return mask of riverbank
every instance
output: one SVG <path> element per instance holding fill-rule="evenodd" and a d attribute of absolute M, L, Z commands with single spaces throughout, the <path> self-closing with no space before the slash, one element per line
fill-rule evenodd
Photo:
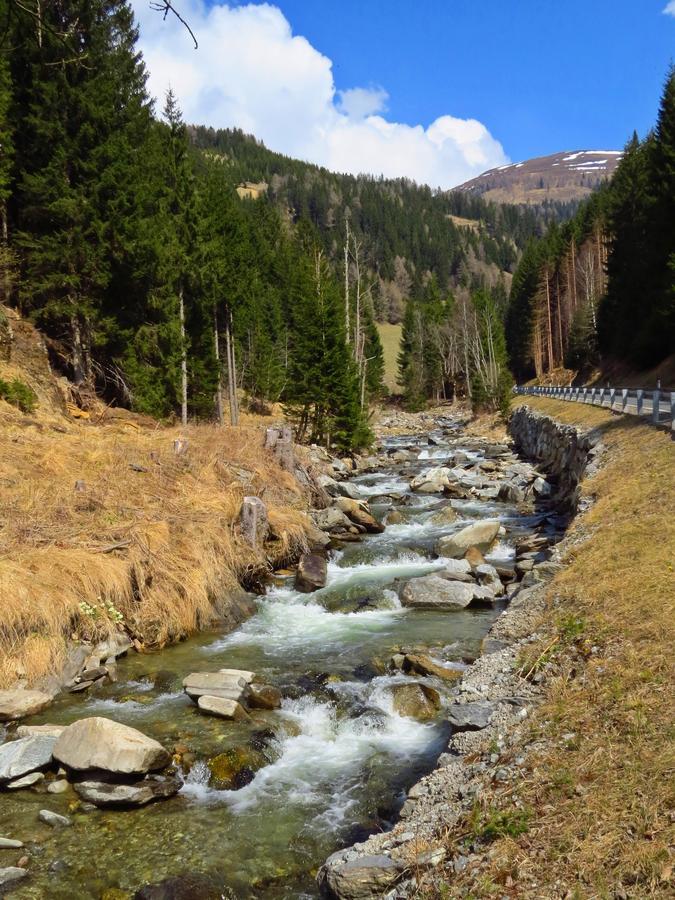
<path fill-rule="evenodd" d="M 460 699 L 498 704 L 487 728 L 454 735 L 436 770 L 410 791 L 399 823 L 389 832 L 335 855 L 320 876 L 328 892 L 339 896 L 520 897 L 632 897 L 671 896 L 672 793 L 668 775 L 673 761 L 671 725 L 672 699 L 673 552 L 675 541 L 671 511 L 675 507 L 673 449 L 669 436 L 601 411 L 536 399 L 531 407 L 566 424 L 592 431 L 596 459 L 582 486 L 581 512 L 554 554 L 559 567 L 548 567 L 545 582 L 522 591 L 492 628 L 483 657 L 463 676 Z"/>

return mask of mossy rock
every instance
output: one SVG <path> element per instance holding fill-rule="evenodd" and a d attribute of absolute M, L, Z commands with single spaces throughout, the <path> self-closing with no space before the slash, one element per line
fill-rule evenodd
<path fill-rule="evenodd" d="M 264 765 L 266 761 L 263 755 L 250 747 L 244 746 L 230 749 L 208 760 L 207 764 L 211 773 L 210 785 L 219 790 L 236 790 L 244 786 L 252 781 L 256 771 Z"/>

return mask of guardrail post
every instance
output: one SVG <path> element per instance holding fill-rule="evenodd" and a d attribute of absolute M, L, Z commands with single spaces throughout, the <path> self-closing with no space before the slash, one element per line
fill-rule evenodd
<path fill-rule="evenodd" d="M 671 437 L 675 438 L 675 392 L 670 392 L 670 408 L 671 430 Z"/>
<path fill-rule="evenodd" d="M 595 396 L 596 390 L 597 389 L 593 388 L 591 390 L 591 401 L 590 399 L 591 405 L 593 405 L 595 404 Z"/>
<path fill-rule="evenodd" d="M 584 387 L 582 390 L 582 402 L 585 403 L 587 402 L 586 395 L 587 397 L 587 389 Z"/>
<path fill-rule="evenodd" d="M 604 388 L 600 388 L 599 399 L 599 405 L 601 406 L 603 405 L 604 397 Z"/>
<path fill-rule="evenodd" d="M 656 390 L 652 392 L 652 421 L 655 425 L 659 423 L 660 411 L 660 390 Z"/>
<path fill-rule="evenodd" d="M 642 413 L 644 392 L 641 388 L 636 391 L 636 397 L 637 415 L 641 415 Z"/>
<path fill-rule="evenodd" d="M 627 404 L 628 396 L 628 389 L 622 389 L 621 394 L 622 392 L 622 412 L 625 412 Z"/>
<path fill-rule="evenodd" d="M 613 410 L 614 406 L 615 395 L 616 393 L 615 389 L 611 389 L 610 392 L 610 409 Z"/>

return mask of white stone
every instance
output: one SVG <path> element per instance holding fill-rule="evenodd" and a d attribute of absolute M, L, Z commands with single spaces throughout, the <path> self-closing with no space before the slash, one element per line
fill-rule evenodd
<path fill-rule="evenodd" d="M 99 769 L 120 774 L 143 773 L 163 768 L 170 762 L 170 754 L 159 743 L 133 728 L 103 717 L 92 717 L 79 720 L 66 728 L 56 741 L 53 753 L 55 759 L 72 769 L 78 770 Z"/>

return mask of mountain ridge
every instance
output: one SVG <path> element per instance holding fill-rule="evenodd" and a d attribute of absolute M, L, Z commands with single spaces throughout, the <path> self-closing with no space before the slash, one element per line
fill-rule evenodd
<path fill-rule="evenodd" d="M 480 197 L 494 202 L 530 205 L 540 204 L 546 201 L 562 202 L 579 201 L 590 195 L 605 180 L 612 176 L 623 155 L 623 150 L 564 150 L 556 153 L 529 159 L 491 169 L 472 179 L 457 186 L 454 190 Z"/>

